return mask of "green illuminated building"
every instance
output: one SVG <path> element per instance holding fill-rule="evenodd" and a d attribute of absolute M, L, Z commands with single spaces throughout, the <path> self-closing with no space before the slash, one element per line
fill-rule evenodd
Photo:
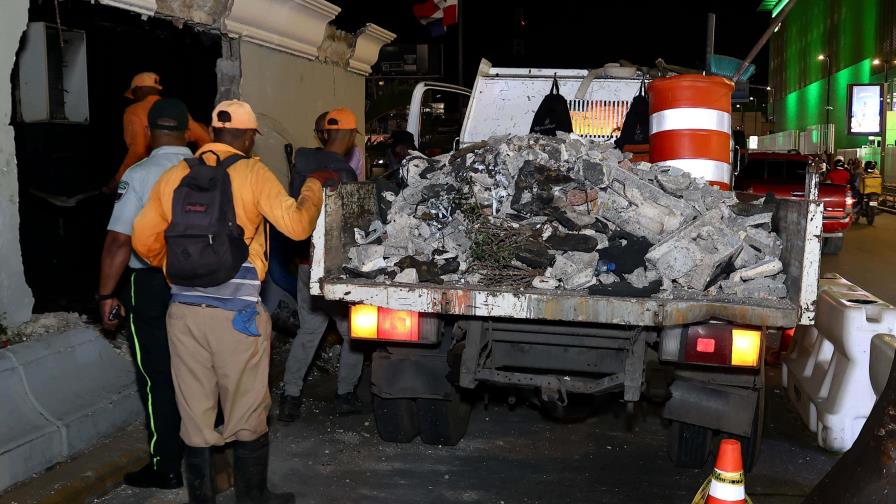
<path fill-rule="evenodd" d="M 835 149 L 860 147 L 868 142 L 868 137 L 846 135 L 847 111 L 847 85 L 857 83 L 882 83 L 887 72 L 892 93 L 896 71 L 896 0 L 799 0 L 770 40 L 769 83 L 774 92 L 775 131 L 804 130 L 809 126 L 825 123 L 826 94 L 828 63 L 820 54 L 830 58 L 831 84 L 830 97 L 830 121 L 835 124 Z M 777 13 L 789 0 L 764 0 L 759 8 Z M 888 120 L 887 143 L 891 145 L 896 138 L 896 121 Z M 881 59 L 879 65 L 872 62 L 877 58 Z"/>

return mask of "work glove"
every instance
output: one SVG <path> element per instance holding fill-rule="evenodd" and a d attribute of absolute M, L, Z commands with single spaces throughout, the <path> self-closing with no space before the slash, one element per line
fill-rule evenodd
<path fill-rule="evenodd" d="M 308 178 L 312 178 L 319 181 L 323 187 L 335 188 L 339 186 L 341 182 L 340 178 L 331 170 L 321 170 L 312 173 L 308 175 Z"/>

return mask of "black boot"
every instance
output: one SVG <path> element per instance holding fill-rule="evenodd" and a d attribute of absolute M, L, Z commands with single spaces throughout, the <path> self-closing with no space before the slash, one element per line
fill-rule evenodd
<path fill-rule="evenodd" d="M 301 413 L 302 401 L 301 397 L 288 395 L 284 392 L 280 398 L 278 421 L 290 423 L 299 419 Z"/>
<path fill-rule="evenodd" d="M 213 489 L 210 461 L 211 457 L 211 448 L 207 447 L 194 447 L 186 446 L 184 455 L 186 471 L 186 481 L 189 499 L 189 504 L 215 504 L 215 495 Z"/>
<path fill-rule="evenodd" d="M 181 488 L 183 484 L 182 476 L 179 470 L 163 470 L 155 468 L 152 463 L 148 463 L 139 470 L 125 474 L 123 478 L 123 483 L 128 486 L 140 488 L 156 488 L 166 490 Z"/>
<path fill-rule="evenodd" d="M 291 493 L 274 493 L 269 490 L 267 484 L 269 457 L 269 437 L 266 433 L 254 441 L 246 442 L 238 441 L 234 443 L 234 472 L 236 500 L 237 504 L 295 504 L 295 496 Z"/>

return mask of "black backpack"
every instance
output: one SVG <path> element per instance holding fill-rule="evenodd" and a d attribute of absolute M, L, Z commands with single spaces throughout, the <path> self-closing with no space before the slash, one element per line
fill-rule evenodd
<path fill-rule="evenodd" d="M 243 229 L 237 223 L 235 212 L 229 167 L 247 157 L 240 155 L 232 155 L 223 160 L 219 158 L 216 166 L 209 165 L 201 158 L 191 158 L 185 160 L 190 170 L 173 192 L 171 221 L 165 233 L 167 245 L 167 276 L 172 284 L 189 287 L 213 287 L 232 280 L 248 257 L 249 248 L 245 241 Z"/>
<path fill-rule="evenodd" d="M 530 129 L 530 133 L 535 133 L 547 136 L 556 136 L 556 131 L 561 131 L 569 133 L 573 132 L 571 117 L 567 101 L 559 92 L 559 83 L 555 77 L 549 94 L 545 96 L 535 113 Z"/>
<path fill-rule="evenodd" d="M 616 147 L 621 150 L 627 145 L 640 145 L 649 143 L 649 102 L 644 93 L 645 84 L 643 79 L 638 93 L 633 99 L 624 119 L 620 135 L 615 141 Z"/>

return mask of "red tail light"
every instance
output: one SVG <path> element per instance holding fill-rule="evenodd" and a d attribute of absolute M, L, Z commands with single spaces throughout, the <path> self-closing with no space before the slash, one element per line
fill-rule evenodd
<path fill-rule="evenodd" d="M 845 213 L 852 213 L 853 206 L 855 201 L 853 197 L 851 189 L 846 189 L 845 206 Z"/>
<path fill-rule="evenodd" d="M 761 353 L 762 333 L 759 329 L 737 327 L 723 323 L 708 323 L 664 330 L 661 336 L 660 359 L 696 364 L 744 367 L 758 367 Z"/>
<path fill-rule="evenodd" d="M 350 336 L 356 339 L 379 340 L 422 343 L 433 343 L 438 341 L 438 320 L 435 316 L 412 311 L 394 310 L 368 305 L 352 305 L 350 313 Z"/>

